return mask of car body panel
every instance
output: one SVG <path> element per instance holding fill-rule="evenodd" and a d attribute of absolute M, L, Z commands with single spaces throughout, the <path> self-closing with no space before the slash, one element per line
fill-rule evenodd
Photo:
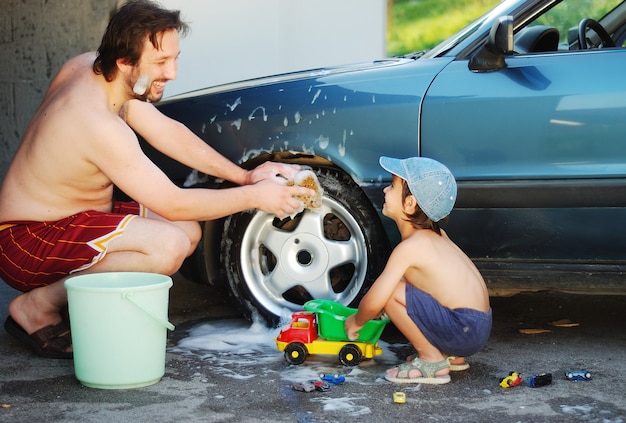
<path fill-rule="evenodd" d="M 455 61 L 438 74 L 424 99 L 421 120 L 421 154 L 445 162 L 459 182 L 459 196 L 450 231 L 471 257 L 508 258 L 579 263 L 611 260 L 625 264 L 626 239 L 614 231 L 615 224 L 624 219 L 624 210 L 615 208 L 626 206 L 626 88 L 623 82 L 622 65 L 626 60 L 626 49 L 507 57 L 507 68 L 497 72 L 487 73 L 469 72 L 466 61 Z M 481 228 L 466 230 L 467 226 L 476 221 L 482 222 Z M 472 192 L 479 192 L 478 199 L 472 197 Z"/>
<path fill-rule="evenodd" d="M 279 151 L 298 151 L 320 156 L 334 163 L 361 182 L 380 180 L 386 172 L 369 164 L 378 160 L 378 145 L 383 141 L 388 147 L 388 154 L 400 157 L 417 155 L 418 122 L 419 104 L 432 79 L 432 75 L 449 63 L 451 59 L 437 59 L 425 63 L 406 59 L 394 59 L 367 67 L 360 67 L 358 79 L 353 74 L 308 72 L 300 74 L 291 74 L 282 81 L 274 79 L 261 79 L 254 81 L 255 86 L 233 91 L 228 90 L 211 95 L 195 97 L 183 102 L 165 102 L 160 107 L 161 111 L 176 119 L 184 122 L 198 135 L 236 163 L 243 163 L 260 154 Z"/>
<path fill-rule="evenodd" d="M 292 161 L 317 159 L 350 175 L 380 213 L 384 188 L 392 178 L 377 165 L 380 154 L 394 157 L 425 156 L 439 160 L 450 168 L 459 184 L 458 199 L 449 221 L 443 224 L 450 236 L 476 263 L 491 287 L 508 286 L 531 289 L 614 287 L 623 288 L 623 276 L 626 271 L 626 239 L 617 229 L 626 218 L 626 85 L 623 78 L 626 49 L 620 48 L 505 55 L 505 68 L 488 72 L 471 72 L 469 60 L 486 42 L 494 21 L 501 16 L 512 15 L 515 32 L 560 1 L 556 0 L 507 0 L 456 35 L 426 53 L 354 65 L 285 74 L 213 87 L 168 99 L 158 106 L 162 112 L 184 123 L 201 138 L 237 164 L 252 166 L 265 159 Z M 206 178 L 144 146 L 149 156 L 180 186 L 219 186 L 221 182 Z M 399 239 L 394 223 L 380 216 L 392 243 Z M 220 232 L 215 229 L 213 242 L 220 243 Z"/>
<path fill-rule="evenodd" d="M 626 61 L 626 50 L 600 50 L 587 53 L 568 53 L 516 56 L 507 58 L 507 68 L 497 72 L 477 73 L 469 71 L 467 61 L 455 61 L 438 74 L 429 89 L 424 101 L 421 119 L 421 153 L 446 163 L 459 181 L 466 180 L 599 178 L 626 177 L 626 86 L 623 75 L 623 65 Z M 444 121 L 453 121 L 455 125 L 446 125 Z"/>

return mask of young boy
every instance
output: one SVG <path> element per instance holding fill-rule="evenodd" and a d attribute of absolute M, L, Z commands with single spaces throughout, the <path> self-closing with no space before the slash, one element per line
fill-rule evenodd
<path fill-rule="evenodd" d="M 439 221 L 448 216 L 456 200 L 456 181 L 445 165 L 429 158 L 417 157 L 401 160 L 381 156 L 379 164 L 393 175 L 392 184 L 384 189 L 385 199 L 382 213 L 396 222 L 402 240 L 394 249 L 385 268 L 360 303 L 357 313 L 345 320 L 345 328 L 350 339 L 356 339 L 359 331 L 368 320 L 377 318 L 383 310 L 416 350 L 417 354 L 398 366 L 386 371 L 386 379 L 392 382 L 441 384 L 450 382 L 449 370 L 461 370 L 469 367 L 464 361 L 464 357 L 474 354 L 485 344 L 490 334 L 492 319 L 488 293 L 483 279 L 471 260 L 453 243 L 439 226 Z"/>

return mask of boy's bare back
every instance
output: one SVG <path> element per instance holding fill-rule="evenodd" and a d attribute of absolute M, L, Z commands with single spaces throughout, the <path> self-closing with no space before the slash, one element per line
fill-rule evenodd
<path fill-rule="evenodd" d="M 466 255 L 447 235 L 442 229 L 441 236 L 428 229 L 415 229 L 412 234 L 405 238 L 392 252 L 393 263 L 405 263 L 404 277 L 405 281 L 428 293 L 436 299 L 443 305 L 451 309 L 464 308 L 470 308 L 486 312 L 490 309 L 488 292 L 483 279 L 476 267 Z"/>

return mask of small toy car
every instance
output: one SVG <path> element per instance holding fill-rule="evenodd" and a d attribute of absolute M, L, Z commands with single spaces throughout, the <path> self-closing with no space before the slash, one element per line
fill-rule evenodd
<path fill-rule="evenodd" d="M 514 372 L 510 372 L 508 376 L 500 380 L 500 386 L 503 388 L 510 388 L 519 385 L 522 381 L 522 374 L 520 373 Z"/>
<path fill-rule="evenodd" d="M 406 403 L 406 396 L 404 392 L 397 391 L 393 393 L 393 402 L 398 404 L 402 404 Z"/>
<path fill-rule="evenodd" d="M 337 374 L 335 374 L 331 375 L 322 373 L 321 375 L 320 373 L 320 379 L 321 379 L 335 385 L 344 383 L 345 381 L 345 377 L 341 375 Z"/>
<path fill-rule="evenodd" d="M 317 381 L 311 380 L 313 381 L 310 381 L 314 386 L 316 390 L 323 392 L 325 392 L 330 390 L 330 385 L 328 382 L 324 381 Z"/>
<path fill-rule="evenodd" d="M 543 373 L 539 375 L 530 376 L 528 379 L 528 386 L 534 388 L 549 385 L 552 383 L 552 374 L 550 373 Z"/>
<path fill-rule="evenodd" d="M 295 390 L 303 392 L 311 392 L 314 390 L 316 390 L 324 392 L 330 390 L 330 386 L 328 382 L 322 381 L 309 380 L 305 382 L 299 382 L 293 383 L 292 388 Z"/>
<path fill-rule="evenodd" d="M 569 371 L 565 372 L 565 375 L 566 379 L 574 381 L 585 380 L 590 380 L 592 377 L 591 373 L 585 370 L 577 370 L 575 371 Z"/>
<path fill-rule="evenodd" d="M 297 391 L 304 392 L 311 392 L 315 390 L 316 389 L 314 384 L 310 382 L 297 382 L 292 384 L 292 388 Z"/>

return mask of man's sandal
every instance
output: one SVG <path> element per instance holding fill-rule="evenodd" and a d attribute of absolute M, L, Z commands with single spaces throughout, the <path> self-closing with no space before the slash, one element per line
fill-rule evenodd
<path fill-rule="evenodd" d="M 384 377 L 390 382 L 406 384 L 418 383 L 429 384 L 444 384 L 450 382 L 451 379 L 449 375 L 436 376 L 436 373 L 441 370 L 450 368 L 450 362 L 446 359 L 433 363 L 427 362 L 417 357 L 407 363 L 403 363 L 397 366 L 398 372 L 395 378 L 388 374 Z M 421 373 L 420 377 L 411 378 L 410 375 L 411 370 L 417 370 Z"/>
<path fill-rule="evenodd" d="M 73 352 L 67 351 L 72 345 L 70 331 L 69 327 L 63 322 L 53 325 L 47 326 L 29 335 L 9 314 L 4 325 L 6 331 L 32 350 L 38 355 L 46 358 L 65 359 L 69 359 L 73 358 Z"/>

